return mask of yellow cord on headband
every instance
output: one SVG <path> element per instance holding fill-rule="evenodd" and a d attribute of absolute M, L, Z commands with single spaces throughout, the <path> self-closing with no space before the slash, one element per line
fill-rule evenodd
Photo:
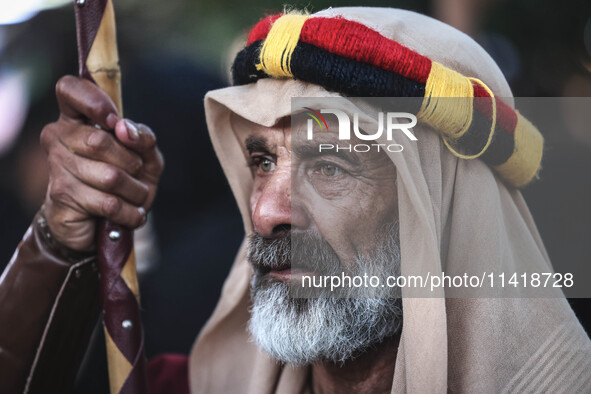
<path fill-rule="evenodd" d="M 444 143 L 446 146 L 454 156 L 464 159 L 474 159 L 479 157 L 484 154 L 491 144 L 493 137 L 496 125 L 496 114 L 497 116 L 496 100 L 494 94 L 490 88 L 486 84 L 480 80 L 476 78 L 468 78 L 469 80 L 477 83 L 481 85 L 489 94 L 492 101 L 492 120 L 491 127 L 487 142 L 480 152 L 476 154 L 472 155 L 465 155 L 458 152 L 452 148 L 445 136 L 442 136 Z"/>
<path fill-rule="evenodd" d="M 431 70 L 425 86 L 425 96 L 417 116 L 419 120 L 429 125 L 440 132 L 445 136 L 455 139 L 460 138 L 469 128 L 472 122 L 473 110 L 473 88 L 470 79 L 457 72 L 446 67 L 436 62 L 432 62 Z"/>
<path fill-rule="evenodd" d="M 263 70 L 268 76 L 279 78 L 293 78 L 290 65 L 293 52 L 298 42 L 302 28 L 309 15 L 293 14 L 286 14 L 275 21 L 262 46 L 259 58 L 259 64 L 256 65 L 257 70 Z"/>

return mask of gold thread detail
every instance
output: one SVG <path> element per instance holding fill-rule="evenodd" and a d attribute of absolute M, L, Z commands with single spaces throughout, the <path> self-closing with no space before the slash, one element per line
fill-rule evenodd
<path fill-rule="evenodd" d="M 473 110 L 473 88 L 470 79 L 457 72 L 446 67 L 436 62 L 432 62 L 431 70 L 425 86 L 425 96 L 422 102 L 421 108 L 417 114 L 418 119 L 453 139 L 460 138 L 469 128 L 472 122 Z"/>
<path fill-rule="evenodd" d="M 291 70 L 291 57 L 299 40 L 300 35 L 303 25 L 310 15 L 294 14 L 286 14 L 275 21 L 262 46 L 259 58 L 259 64 L 256 65 L 257 70 L 261 70 L 271 77 L 282 78 L 289 78 L 293 77 Z"/>
<path fill-rule="evenodd" d="M 487 141 L 485 145 L 479 153 L 472 155 L 465 155 L 458 152 L 453 149 L 444 135 L 443 138 L 444 143 L 451 153 L 457 157 L 463 159 L 474 159 L 479 157 L 484 154 L 491 144 L 496 126 L 496 119 L 497 115 L 496 100 L 494 94 L 490 88 L 486 84 L 480 80 L 476 78 L 468 78 L 469 81 L 478 83 L 488 92 L 492 101 L 492 116 L 491 127 Z M 473 99 L 469 100 L 473 102 Z"/>
<path fill-rule="evenodd" d="M 543 154 L 543 150 L 544 138 L 534 125 L 516 111 L 518 118 L 514 133 L 514 152 L 505 163 L 495 166 L 494 169 L 505 179 L 515 187 L 520 187 L 526 185 L 535 177 L 539 170 Z"/>

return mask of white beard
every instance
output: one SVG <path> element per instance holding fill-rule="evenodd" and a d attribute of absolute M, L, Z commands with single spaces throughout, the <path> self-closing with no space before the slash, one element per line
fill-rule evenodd
<path fill-rule="evenodd" d="M 253 277 L 251 292 L 253 303 L 249 325 L 249 330 L 255 343 L 273 357 L 281 362 L 297 365 L 305 365 L 320 361 L 327 361 L 338 363 L 354 358 L 365 350 L 384 341 L 398 332 L 402 324 L 402 313 L 400 298 L 391 298 L 393 289 L 372 289 L 372 294 L 368 293 L 355 297 L 355 290 L 366 291 L 368 289 L 346 289 L 347 298 L 324 297 L 318 298 L 294 298 L 287 283 L 277 281 L 258 281 Z M 399 274 L 400 260 L 397 226 L 390 226 L 387 241 L 370 257 L 357 259 L 354 272 L 361 275 L 368 271 L 384 280 L 388 275 Z"/>

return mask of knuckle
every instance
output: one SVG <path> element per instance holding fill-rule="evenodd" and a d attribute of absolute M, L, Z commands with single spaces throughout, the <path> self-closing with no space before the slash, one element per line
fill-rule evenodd
<path fill-rule="evenodd" d="M 115 189 L 121 180 L 121 176 L 120 171 L 113 167 L 108 166 L 104 171 L 101 181 L 102 186 L 107 190 L 111 190 Z"/>
<path fill-rule="evenodd" d="M 93 120 L 98 121 L 106 118 L 106 117 L 110 112 L 110 107 L 106 101 L 98 98 L 97 98 L 90 103 L 90 107 L 91 117 Z"/>
<path fill-rule="evenodd" d="M 54 123 L 50 123 L 45 126 L 42 130 L 40 136 L 40 142 L 43 147 L 44 147 L 47 151 L 55 139 L 56 129 L 56 124 Z"/>
<path fill-rule="evenodd" d="M 139 173 L 139 172 L 143 166 L 143 161 L 138 157 L 134 157 L 134 158 L 130 160 L 127 167 L 131 175 L 135 175 Z"/>
<path fill-rule="evenodd" d="M 139 204 L 143 204 L 147 202 L 150 196 L 150 188 L 148 187 L 146 187 L 137 193 L 137 199 Z"/>
<path fill-rule="evenodd" d="M 108 134 L 101 130 L 97 130 L 90 133 L 87 139 L 87 145 L 91 152 L 100 152 L 105 150 L 109 148 L 110 142 L 110 138 Z"/>
<path fill-rule="evenodd" d="M 64 202 L 69 194 L 67 191 L 68 187 L 66 182 L 62 177 L 57 177 L 54 179 L 52 179 L 48 186 L 48 194 L 51 200 L 55 202 Z"/>
<path fill-rule="evenodd" d="M 75 80 L 75 77 L 74 77 L 70 75 L 66 75 L 66 76 L 61 77 L 56 84 L 56 92 L 57 96 L 62 96 L 67 95 L 68 92 Z"/>
<path fill-rule="evenodd" d="M 116 197 L 112 196 L 107 196 L 109 197 L 104 198 L 102 202 L 101 213 L 102 211 L 103 216 L 107 218 L 111 218 L 118 214 L 121 208 L 121 204 L 120 200 Z"/>

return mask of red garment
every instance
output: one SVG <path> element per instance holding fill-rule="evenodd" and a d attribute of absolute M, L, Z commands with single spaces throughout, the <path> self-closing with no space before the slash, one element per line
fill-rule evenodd
<path fill-rule="evenodd" d="M 168 394 L 172 393 L 179 394 L 190 394 L 188 374 L 188 357 L 184 355 L 174 354 L 162 354 L 151 359 L 148 363 L 148 385 L 150 390 L 150 394 Z"/>

